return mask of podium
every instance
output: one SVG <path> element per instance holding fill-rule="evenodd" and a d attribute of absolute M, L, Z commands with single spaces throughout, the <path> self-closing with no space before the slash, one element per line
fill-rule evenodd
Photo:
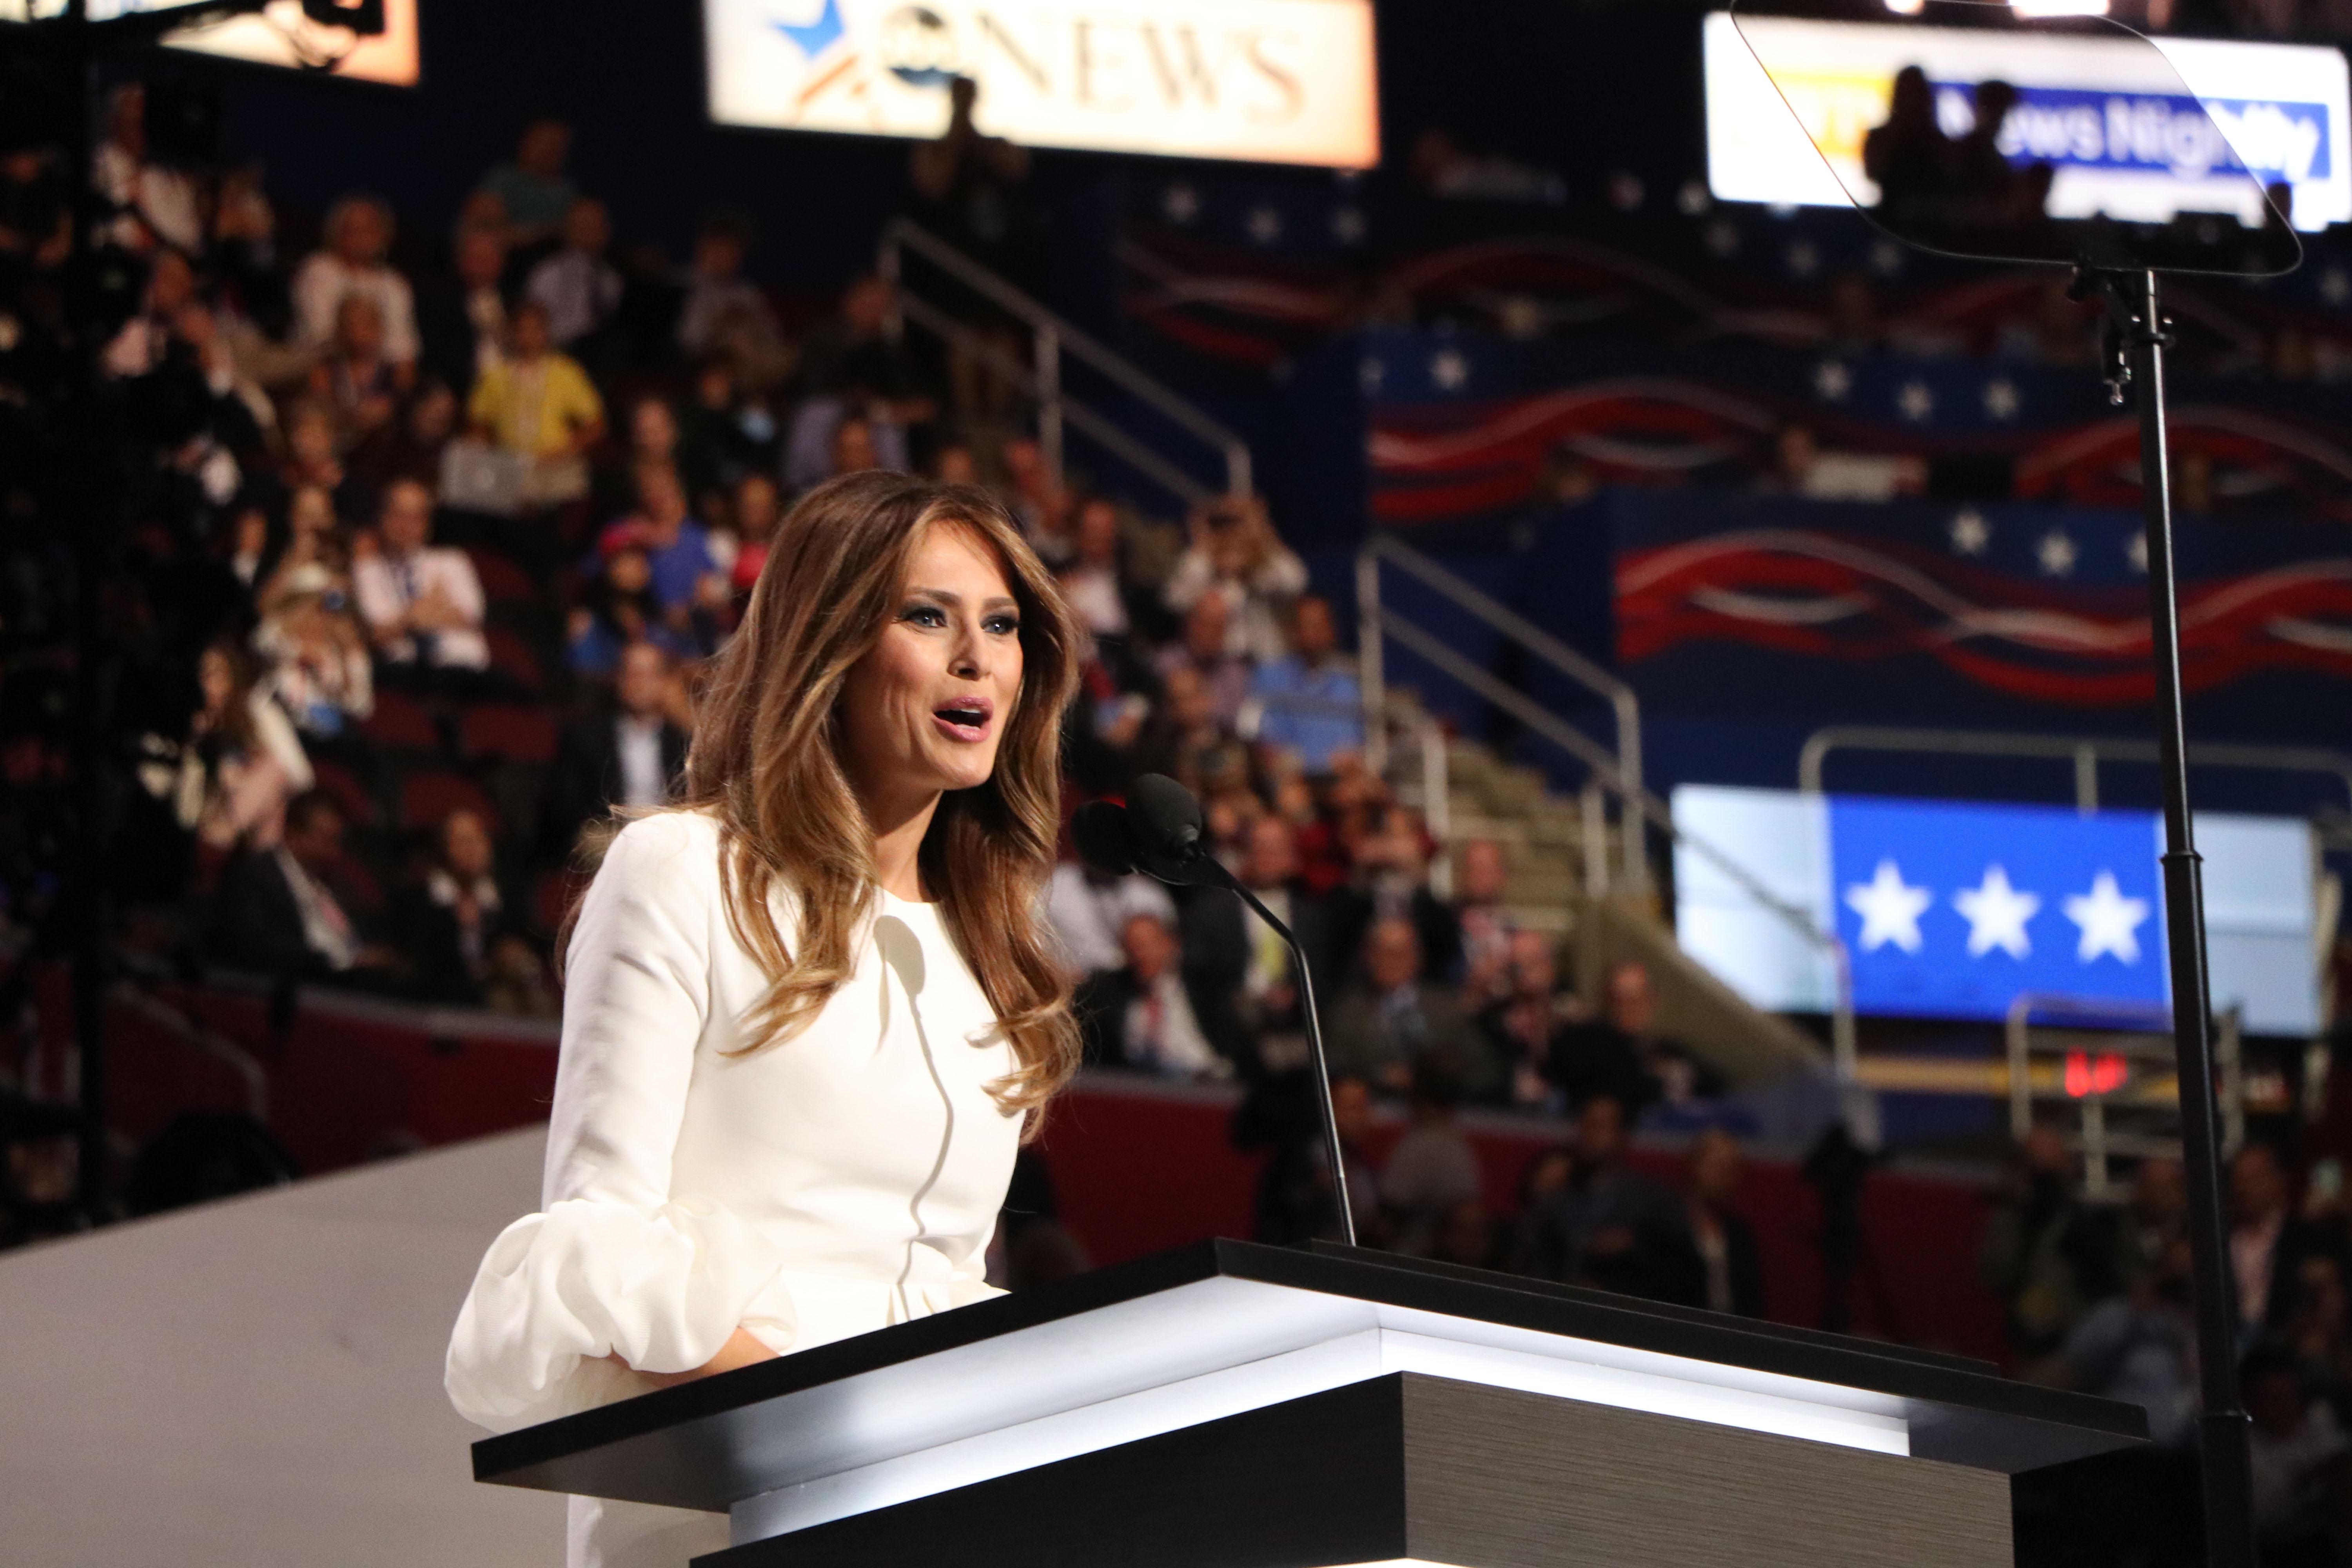
<path fill-rule="evenodd" d="M 1030 1568 L 1299 1568 L 1423 1563 L 1467 1568 L 2010 1568 L 2010 1475 L 2146 1441 L 2139 1407 L 2005 1380 L 1985 1363 L 1347 1247 L 1296 1251 L 1220 1239 L 886 1329 L 476 1443 L 478 1480 L 730 1513 L 731 1548 L 697 1560 L 701 1568 L 843 1568 L 933 1562 Z"/>

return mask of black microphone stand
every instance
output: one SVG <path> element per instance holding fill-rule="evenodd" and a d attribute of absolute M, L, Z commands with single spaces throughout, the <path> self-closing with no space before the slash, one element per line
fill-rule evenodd
<path fill-rule="evenodd" d="M 2164 350 L 2171 341 L 2154 269 L 2102 267 L 2084 261 L 2076 267 L 2072 297 L 2100 299 L 2107 311 L 2102 346 L 2111 400 L 2120 405 L 2129 385 L 2137 389 L 2142 490 L 2166 849 L 2161 858 L 2200 1385 L 2201 1474 L 2209 1563 L 2213 1568 L 2253 1568 L 2257 1561 L 2251 1468 L 2251 1422 L 2242 1402 L 2236 1368 L 2235 1298 L 2223 1215 L 2220 1126 L 2211 1045 L 2211 1015 L 2200 856 L 2194 847 L 2187 766 L 2164 380 Z"/>

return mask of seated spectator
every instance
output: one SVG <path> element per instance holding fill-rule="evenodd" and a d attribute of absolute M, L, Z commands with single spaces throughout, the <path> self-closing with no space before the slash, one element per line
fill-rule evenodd
<path fill-rule="evenodd" d="M 1475 1011 L 1514 992 L 1514 942 L 1519 932 L 1504 902 L 1507 889 L 1508 866 L 1499 843 L 1481 837 L 1464 844 L 1456 867 L 1453 906 L 1463 952 L 1463 991 L 1465 1006 Z"/>
<path fill-rule="evenodd" d="M 1578 1110 L 1574 1163 L 1566 1187 L 1549 1201 L 1538 1237 L 1541 1271 L 1552 1279 L 1668 1301 L 1676 1296 L 1675 1261 L 1689 1246 L 1685 1205 L 1678 1194 L 1626 1163 L 1628 1117 L 1624 1106 L 1612 1097 L 1598 1093 L 1586 1100 Z"/>
<path fill-rule="evenodd" d="M 455 242 L 453 275 L 423 291 L 418 306 L 423 354 L 427 371 L 467 398 L 479 377 L 503 357 L 509 327 L 509 304 L 502 283 L 508 258 L 507 237 L 501 229 L 472 225 L 460 230 Z"/>
<path fill-rule="evenodd" d="M 1046 919 L 1060 946 L 1066 970 L 1076 982 L 1095 973 L 1119 968 L 1128 961 L 1121 942 L 1128 920 L 1145 913 L 1174 925 L 1178 910 L 1163 884 L 1139 873 L 1115 878 L 1076 861 L 1062 861 L 1055 867 L 1047 889 Z"/>
<path fill-rule="evenodd" d="M 1390 1152 L 1379 1175 L 1379 1190 L 1392 1249 L 1409 1256 L 1432 1256 L 1442 1233 L 1461 1207 L 1482 1201 L 1482 1181 L 1476 1153 L 1461 1130 L 1457 1112 L 1464 1089 L 1460 1065 L 1441 1051 L 1423 1054 L 1412 1066 L 1407 1100 L 1408 1128 Z"/>
<path fill-rule="evenodd" d="M 1206 596 L 1223 598 L 1226 607 L 1225 650 L 1234 657 L 1254 662 L 1276 660 L 1286 651 L 1282 619 L 1289 603 L 1307 586 L 1305 564 L 1276 535 L 1262 503 L 1252 499 L 1220 500 L 1198 510 L 1191 521 L 1191 542 L 1170 577 L 1164 595 L 1171 609 L 1187 614 Z"/>
<path fill-rule="evenodd" d="M 2200 1397 L 2196 1374 L 2196 1329 L 2191 1300 L 2189 1245 L 2185 1237 L 2175 1240 L 2130 1291 L 2101 1301 L 2071 1328 L 2055 1356 L 2026 1369 L 2031 1379 L 2141 1405 L 2147 1414 L 2150 1441 L 2162 1450 L 2194 1450 Z"/>
<path fill-rule="evenodd" d="M 879 468 L 904 470 L 906 464 L 901 442 L 899 451 L 885 452 L 882 427 L 863 415 L 845 415 L 835 425 L 829 443 L 827 478 Z"/>
<path fill-rule="evenodd" d="M 579 354 L 590 339 L 603 331 L 619 307 L 624 287 L 622 276 L 610 261 L 611 219 L 603 202 L 584 196 L 572 203 L 562 223 L 562 245 L 530 270 L 524 296 L 545 311 L 551 342 L 567 353 Z"/>
<path fill-rule="evenodd" d="M 436 833 L 434 859 L 421 884 L 411 892 L 403 921 L 405 955 L 416 994 L 423 999 L 462 1005 L 479 1005 L 494 975 L 494 960 L 499 942 L 506 932 L 505 902 L 496 874 L 492 836 L 478 813 L 459 807 L 445 816 Z"/>
<path fill-rule="evenodd" d="M 384 259 L 394 233 L 390 210 L 373 197 L 351 195 L 331 209 L 325 224 L 326 247 L 311 254 L 297 270 L 291 284 L 297 343 L 308 349 L 324 350 L 335 335 L 343 300 L 355 296 L 373 305 L 381 326 L 383 356 L 394 364 L 413 365 L 420 351 L 411 285 Z"/>
<path fill-rule="evenodd" d="M 696 366 L 692 395 L 672 411 L 677 433 L 675 458 L 695 505 L 707 505 L 705 498 L 721 494 L 755 472 L 772 480 L 779 471 L 783 440 L 775 416 L 764 398 L 743 395 L 728 358 L 713 354 Z M 820 473 L 825 447 L 820 441 L 816 452 Z"/>
<path fill-rule="evenodd" d="M 554 777 L 550 820 L 558 850 L 568 851 L 581 826 L 619 807 L 652 807 L 666 804 L 683 768 L 690 733 L 690 714 L 668 656 L 651 643 L 631 644 L 620 658 L 611 706 L 574 725 L 564 736 Z"/>
<path fill-rule="evenodd" d="M 1686 1194 L 1687 1283 L 1670 1299 L 1718 1312 L 1753 1318 L 1763 1316 L 1761 1258 L 1753 1226 L 1734 1205 L 1743 1173 L 1743 1156 L 1737 1139 L 1717 1127 L 1700 1133 L 1692 1145 Z"/>
<path fill-rule="evenodd" d="M 514 314 L 510 334 L 510 355 L 483 372 L 476 384 L 468 409 L 470 423 L 480 436 L 529 459 L 522 497 L 530 504 L 552 505 L 583 498 L 589 489 L 585 456 L 604 434 L 604 411 L 601 399 L 579 363 L 551 349 L 545 310 L 527 301 Z"/>
<path fill-rule="evenodd" d="M 258 584 L 255 598 L 257 611 L 265 617 L 272 614 L 295 583 L 309 568 L 317 568 L 328 574 L 324 590 L 340 589 L 349 592 L 349 556 L 330 492 L 313 485 L 295 489 L 287 508 L 288 539 L 268 574 Z"/>
<path fill-rule="evenodd" d="M 1297 754 L 1308 774 L 1329 773 L 1336 752 L 1362 751 L 1364 740 L 1360 689 L 1353 666 L 1339 653 L 1337 630 L 1329 603 L 1318 595 L 1302 595 L 1289 607 L 1289 652 L 1258 667 L 1250 684 L 1250 698 L 1262 710 L 1255 736 L 1261 742 L 1285 748 Z"/>
<path fill-rule="evenodd" d="M 2308 1396 L 2291 1351 L 2268 1343 L 2249 1353 L 2241 1363 L 2240 1383 L 2252 1425 L 2251 1440 L 2254 1515 L 2262 1562 L 2268 1568 L 2331 1568 L 2343 1561 L 2336 1549 L 2336 1526 L 2345 1513 L 2347 1442 L 2329 1406 Z"/>
<path fill-rule="evenodd" d="M 252 848 L 235 862 L 223 880 L 210 928 L 216 957 L 224 963 L 284 976 L 381 985 L 390 983 L 396 960 L 391 950 L 370 940 L 362 922 L 364 902 L 349 880 L 342 856 L 343 817 L 329 795 L 313 789 L 288 803 L 283 841 L 271 849 Z"/>
<path fill-rule="evenodd" d="M 184 742 L 150 737 L 141 779 L 152 795 L 169 801 L 180 829 L 192 833 L 203 848 L 219 855 L 242 844 L 268 847 L 279 841 L 289 799 L 311 786 L 315 777 L 309 758 L 285 713 L 257 685 L 250 659 L 236 645 L 224 640 L 206 648 L 196 662 L 199 705 L 190 719 Z"/>
<path fill-rule="evenodd" d="M 1552 1202 L 1568 1188 L 1576 1172 L 1576 1159 L 1573 1148 L 1564 1143 L 1538 1151 L 1523 1164 L 1515 1190 L 1515 1205 L 1496 1239 L 1495 1267 L 1507 1272 L 1540 1277 L 1546 1268 L 1544 1236 Z"/>
<path fill-rule="evenodd" d="M 121 215 L 100 230 L 104 239 L 139 255 L 167 246 L 192 256 L 203 251 L 205 235 L 199 188 L 194 177 L 154 158 L 150 146 L 147 90 L 142 82 L 117 85 L 110 95 L 104 136 L 96 151 L 89 172 L 91 184 L 104 202 Z"/>
<path fill-rule="evenodd" d="M 662 614 L 652 592 L 652 573 L 644 549 L 631 544 L 605 557 L 596 576 L 585 587 L 583 602 L 571 609 L 567 624 L 567 662 L 575 674 L 597 680 L 610 680 L 617 672 L 624 652 L 633 644 L 647 642 L 676 661 L 691 661 L 702 653 L 692 629 L 681 632 Z"/>
<path fill-rule="evenodd" d="M 1239 1151 L 1269 1150 L 1256 1187 L 1255 1239 L 1273 1245 L 1297 1246 L 1313 1239 L 1336 1240 L 1339 1235 L 1328 1152 L 1310 1074 L 1302 1069 L 1268 1074 L 1255 1081 L 1234 1113 L 1230 1138 Z M 1360 1245 L 1378 1247 L 1385 1240 L 1375 1168 L 1368 1148 L 1375 1117 L 1371 1086 L 1360 1076 L 1336 1072 L 1330 1079 L 1332 1111 L 1345 1167 L 1347 1191 Z"/>
<path fill-rule="evenodd" d="M 1572 1108 L 1594 1094 L 1609 1095 L 1633 1114 L 1657 1100 L 1663 1093 L 1653 1061 L 1653 1056 L 1674 1048 L 1655 1037 L 1654 1002 L 1646 967 L 1635 960 L 1622 960 L 1608 970 L 1601 1016 L 1574 1026 L 1553 1044 L 1553 1075 Z"/>
<path fill-rule="evenodd" d="M 313 398 L 335 416 L 339 447 L 345 451 L 393 423 L 414 380 L 414 364 L 392 361 L 386 354 L 382 322 L 375 302 L 363 294 L 348 294 L 338 306 L 332 336 L 311 373 L 310 389 Z"/>
<path fill-rule="evenodd" d="M 1989 1215 L 1979 1258 L 1979 1279 L 2004 1304 L 2009 1340 L 2022 1359 L 2037 1359 L 2053 1352 L 2094 1304 L 2118 1294 L 2123 1287 L 2106 1232 L 2107 1213 L 2085 1203 L 2077 1194 L 2074 1159 L 2055 1128 L 2032 1127 L 2008 1163 Z"/>
<path fill-rule="evenodd" d="M 599 548 L 606 553 L 627 547 L 644 551 L 650 571 L 650 585 L 654 600 L 667 622 L 681 635 L 692 631 L 692 616 L 726 606 L 731 593 L 725 574 L 712 552 L 708 530 L 687 514 L 685 495 L 674 468 L 648 466 L 638 470 L 638 508 L 631 514 L 606 528 Z"/>
<path fill-rule="evenodd" d="M 1304 1067 L 1307 1051 L 1297 968 L 1286 943 L 1231 891 L 1214 887 L 1192 889 L 1182 907 L 1181 927 L 1186 963 L 1197 994 L 1211 999 L 1207 1005 L 1234 1014 L 1236 1035 L 1255 1043 L 1257 1058 L 1271 1071 Z M 1259 816 L 1245 830 L 1237 877 L 1297 938 L 1319 983 L 1328 985 L 1337 968 L 1341 935 L 1332 901 L 1309 895 L 1299 879 L 1296 829 L 1280 816 Z"/>
<path fill-rule="evenodd" d="M 698 233 L 677 328 L 677 342 L 688 355 L 698 359 L 723 353 L 734 365 L 739 381 L 762 388 L 781 380 L 787 367 L 782 335 L 772 307 L 759 289 L 740 275 L 750 241 L 750 225 L 738 216 L 724 213 L 705 219 Z"/>
<path fill-rule="evenodd" d="M 490 655 L 482 629 L 485 606 L 481 586 L 471 560 L 460 550 L 432 546 L 432 497 L 424 484 L 405 479 L 389 486 L 383 499 L 376 547 L 353 563 L 353 593 L 359 610 L 380 660 L 412 675 L 456 678 L 487 669 Z"/>
<path fill-rule="evenodd" d="M 1232 651 L 1229 606 L 1222 596 L 1210 595 L 1194 601 L 1185 617 L 1181 642 L 1161 649 L 1155 665 L 1163 679 L 1181 668 L 1197 678 L 1213 721 L 1222 733 L 1234 731 L 1250 687 L 1251 670 L 1247 660 Z"/>
<path fill-rule="evenodd" d="M 2292 1213 L 2292 1190 L 2284 1158 L 2271 1144 L 2251 1141 L 2240 1149 L 2231 1164 L 2229 1194 L 2231 1223 L 2229 1249 L 2240 1322 L 2250 1331 L 2281 1322 L 2293 1304 L 2294 1282 L 2304 1258 L 2327 1249 L 2325 1237 Z"/>
<path fill-rule="evenodd" d="M 1232 1076 L 1234 1065 L 1216 1048 L 1203 1031 L 1182 979 L 1179 944 L 1169 921 L 1155 912 L 1130 914 L 1121 931 L 1122 967 L 1096 973 L 1082 986 L 1075 1001 L 1090 1060 L 1132 1068 L 1163 1077 L 1187 1079 L 1220 1079 Z"/>
<path fill-rule="evenodd" d="M 489 171 L 479 189 L 495 197 L 499 211 L 512 230 L 516 243 L 527 247 L 551 241 L 576 200 L 576 191 L 564 174 L 572 135 L 571 125 L 557 117 L 540 117 L 530 121 L 520 133 L 514 159 Z"/>
<path fill-rule="evenodd" d="M 395 479 L 413 479 L 439 493 L 445 450 L 458 430 L 459 405 L 450 387 L 436 379 L 425 382 L 410 396 L 404 416 L 380 429 L 351 452 L 346 489 L 370 512 L 379 506 L 383 489 Z"/>
<path fill-rule="evenodd" d="M 304 399 L 289 409 L 285 421 L 286 451 L 280 470 L 280 480 L 290 493 L 312 487 L 330 496 L 338 515 L 351 514 L 356 494 L 339 454 L 338 430 L 333 412 L 317 400 Z"/>
<path fill-rule="evenodd" d="M 1391 917 L 1411 921 L 1420 941 L 1424 978 L 1451 985 L 1461 971 L 1461 937 L 1454 910 L 1428 888 L 1428 866 L 1433 845 L 1417 811 L 1390 802 L 1370 814 L 1369 829 L 1359 834 L 1352 846 L 1351 872 L 1355 886 L 1349 896 L 1359 921 Z M 1477 1076 L 1483 1093 L 1484 1073 Z"/>
<path fill-rule="evenodd" d="M 1363 941 L 1363 977 L 1340 992 L 1331 1012 L 1326 1048 L 1334 1071 L 1349 1071 L 1394 1092 L 1408 1087 L 1413 1063 L 1431 1051 L 1445 1051 L 1464 1064 L 1476 1061 L 1477 1046 L 1451 991 L 1423 980 L 1423 951 L 1420 938 L 1410 921 L 1390 918 L 1373 921 Z M 1473 1067 L 1465 1073 L 1470 1082 L 1482 1086 L 1486 1074 Z"/>
<path fill-rule="evenodd" d="M 1034 437 L 1024 434 L 1006 440 L 1000 450 L 1004 481 L 997 487 L 1000 496 L 1039 555 L 1050 568 L 1057 568 L 1068 559 L 1072 545 L 1064 525 L 1067 520 L 1067 495 L 1047 464 L 1042 445 Z"/>
<path fill-rule="evenodd" d="M 182 253 L 168 248 L 158 250 L 151 260 L 138 310 L 123 322 L 100 355 L 101 367 L 110 378 L 129 379 L 149 374 L 162 366 L 173 341 L 174 323 L 184 310 L 202 308 L 194 268 Z"/>
<path fill-rule="evenodd" d="M 881 461 L 868 466 L 908 468 L 909 433 L 937 417 L 937 401 L 923 391 L 902 342 L 894 342 L 885 331 L 891 300 L 890 285 L 870 274 L 853 282 L 842 297 L 837 311 L 811 333 L 802 357 L 798 379 L 802 394 L 786 452 L 786 480 L 797 489 L 823 476 L 817 463 L 832 446 L 834 426 L 851 416 L 867 420 Z"/>
<path fill-rule="evenodd" d="M 1076 509 L 1075 555 L 1057 575 L 1065 595 L 1084 626 L 1116 665 L 1125 666 L 1131 638 L 1151 639 L 1161 628 L 1161 617 L 1152 595 L 1131 577 L 1125 564 L 1119 505 L 1108 497 L 1097 495 L 1087 498 Z"/>
<path fill-rule="evenodd" d="M 745 473 L 735 488 L 733 510 L 737 546 L 730 575 L 731 586 L 739 595 L 748 595 L 756 583 L 767 559 L 771 540 L 781 515 L 781 498 L 775 481 L 765 473 L 756 471 Z"/>
<path fill-rule="evenodd" d="M 489 954 L 489 973 L 483 988 L 482 1006 L 500 1016 L 550 1019 L 560 1017 L 561 1006 L 538 944 L 519 931 L 506 931 L 494 939 Z"/>
<path fill-rule="evenodd" d="M 1574 1026 L 1560 991 L 1552 940 L 1542 932 L 1520 930 L 1510 936 L 1503 994 L 1490 1001 L 1476 1016 L 1476 1025 L 1499 1068 L 1491 1086 L 1494 1103 L 1524 1110 L 1558 1112 L 1570 1101 L 1561 1081 L 1561 1062 L 1572 1048 Z"/>
<path fill-rule="evenodd" d="M 349 609 L 347 596 L 323 564 L 302 565 L 284 577 L 275 606 L 254 634 L 253 647 L 269 667 L 262 687 L 305 735 L 330 742 L 373 711 L 373 672 L 367 642 Z"/>

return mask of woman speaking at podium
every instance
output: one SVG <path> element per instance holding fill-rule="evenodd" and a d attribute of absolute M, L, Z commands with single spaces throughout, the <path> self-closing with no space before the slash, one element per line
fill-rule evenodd
<path fill-rule="evenodd" d="M 982 1299 L 982 1259 L 1022 1134 L 1077 1062 L 1066 988 L 1036 916 L 1057 841 L 1059 723 L 1076 681 L 1072 624 L 1048 576 L 999 505 L 981 491 L 866 471 L 813 490 L 780 527 L 740 628 L 715 665 L 677 807 L 637 817 L 618 832 L 582 903 L 565 957 L 567 992 L 541 1212 L 516 1221 L 490 1247 L 459 1316 L 447 1358 L 446 1386 L 460 1414 L 502 1431 Z M 671 1568 L 727 1543 L 723 1517 L 573 1498 L 567 1540 L 571 1568 Z"/>

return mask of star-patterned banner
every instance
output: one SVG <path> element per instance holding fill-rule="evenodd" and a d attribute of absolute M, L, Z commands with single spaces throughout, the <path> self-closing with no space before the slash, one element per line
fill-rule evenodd
<path fill-rule="evenodd" d="M 2021 994 L 2122 1008 L 2168 1003 L 2158 820 L 2151 814 L 1958 802 L 1802 795 L 1686 785 L 1673 796 L 1676 825 L 1740 861 L 1779 898 L 1841 937 L 1850 956 L 1855 1008 L 1866 1014 L 1998 1020 Z M 2318 978 L 2311 937 L 2315 910 L 2310 828 L 2296 819 L 2205 816 L 2197 824 L 2204 852 L 2212 984 L 2217 1006 L 2240 1006 L 2257 1033 L 2305 1034 L 2318 1027 Z M 1677 930 L 1684 945 L 1759 1005 L 1792 1010 L 1825 1006 L 1831 978 L 1822 957 L 1702 857 L 1677 853 Z"/>

